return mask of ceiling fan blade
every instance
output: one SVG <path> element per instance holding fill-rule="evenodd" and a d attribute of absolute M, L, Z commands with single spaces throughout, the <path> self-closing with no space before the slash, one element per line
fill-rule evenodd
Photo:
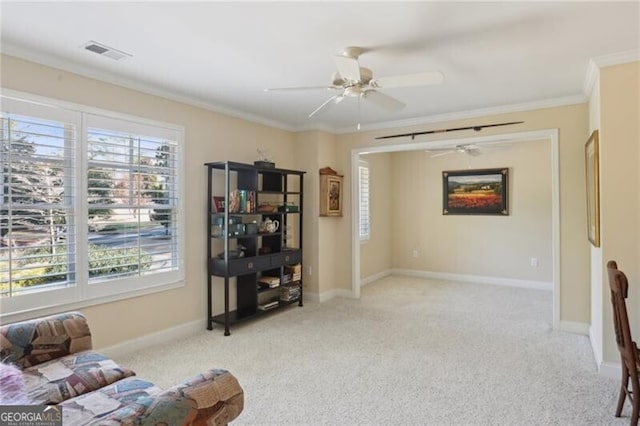
<path fill-rule="evenodd" d="M 368 100 L 382 108 L 389 111 L 398 111 L 405 107 L 405 104 L 392 97 L 380 92 L 373 90 L 369 90 L 363 93 L 364 99 Z"/>
<path fill-rule="evenodd" d="M 434 154 L 430 156 L 430 158 L 434 158 L 446 155 L 452 154 L 458 152 L 454 150 L 449 150 L 451 151 L 446 151 Z"/>
<path fill-rule="evenodd" d="M 275 88 L 265 88 L 264 91 L 267 92 L 287 92 L 295 91 L 318 90 L 331 90 L 342 89 L 341 87 L 325 86 L 313 86 L 311 87 L 297 87 Z"/>
<path fill-rule="evenodd" d="M 412 87 L 440 84 L 444 81 L 444 77 L 442 73 L 438 71 L 429 72 L 385 77 L 378 78 L 371 81 L 370 85 L 374 87 L 385 88 Z"/>
<path fill-rule="evenodd" d="M 320 111 L 321 110 L 330 104 L 332 101 L 337 100 L 338 97 L 341 97 L 341 95 L 334 95 L 323 103 L 321 105 L 308 115 L 308 118 L 310 118 Z"/>
<path fill-rule="evenodd" d="M 345 56 L 334 56 L 335 62 L 341 77 L 346 80 L 357 82 L 361 80 L 360 67 L 357 59 Z"/>

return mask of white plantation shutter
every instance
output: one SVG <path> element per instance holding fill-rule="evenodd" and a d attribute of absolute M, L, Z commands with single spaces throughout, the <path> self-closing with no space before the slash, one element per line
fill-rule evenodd
<path fill-rule="evenodd" d="M 13 297 L 28 291 L 58 288 L 74 284 L 75 270 L 74 170 L 76 128 L 75 124 L 3 112 L 1 119 L 0 180 L 0 297 Z"/>
<path fill-rule="evenodd" d="M 182 203 L 181 147 L 183 130 L 179 127 L 97 110 L 73 104 L 58 105 L 57 101 L 38 99 L 20 99 L 3 95 L 0 134 L 0 314 L 3 319 L 18 313 L 63 306 L 75 309 L 105 300 L 114 300 L 183 285 Z"/>
<path fill-rule="evenodd" d="M 367 240 L 370 236 L 370 173 L 369 164 L 365 161 L 359 161 L 359 235 L 361 240 Z"/>
<path fill-rule="evenodd" d="M 87 152 L 89 275 L 90 282 L 112 279 L 128 276 L 138 276 L 177 270 L 179 265 L 178 240 L 177 153 L 178 149 L 177 136 L 168 130 L 137 126 L 102 117 L 89 116 Z M 108 264 L 100 261 L 104 258 L 117 259 L 115 268 L 113 261 Z"/>

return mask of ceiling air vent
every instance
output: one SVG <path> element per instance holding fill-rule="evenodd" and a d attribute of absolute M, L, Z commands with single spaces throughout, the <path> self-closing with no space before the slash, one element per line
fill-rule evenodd
<path fill-rule="evenodd" d="M 112 59 L 117 60 L 125 59 L 133 56 L 133 55 L 91 40 L 83 45 L 82 47 L 87 50 Z"/>

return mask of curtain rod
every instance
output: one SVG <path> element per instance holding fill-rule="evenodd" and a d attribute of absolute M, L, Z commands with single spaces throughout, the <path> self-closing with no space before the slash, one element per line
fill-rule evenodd
<path fill-rule="evenodd" d="M 410 136 L 412 140 L 417 136 L 421 135 L 430 134 L 450 132 L 456 131 L 469 130 L 479 131 L 484 128 L 493 127 L 503 126 L 517 124 L 521 124 L 525 121 L 517 121 L 513 122 L 500 123 L 484 125 L 473 126 L 454 128 L 434 130 L 393 135 L 377 137 L 374 139 L 388 139 L 393 138 L 408 137 Z"/>

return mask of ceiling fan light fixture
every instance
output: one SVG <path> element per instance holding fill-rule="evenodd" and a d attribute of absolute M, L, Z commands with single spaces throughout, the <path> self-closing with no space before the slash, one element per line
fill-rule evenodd
<path fill-rule="evenodd" d="M 334 56 L 334 61 L 338 71 L 331 74 L 331 87 L 296 87 L 269 89 L 265 91 L 291 91 L 317 89 L 339 90 L 343 93 L 331 97 L 307 116 L 311 118 L 319 112 L 340 102 L 345 98 L 357 98 L 359 102 L 362 100 L 375 105 L 389 112 L 396 112 L 407 106 L 393 97 L 378 90 L 400 87 L 417 87 L 442 83 L 443 75 L 439 72 L 435 71 L 417 74 L 397 75 L 374 80 L 372 70 L 359 65 L 358 59 L 361 54 L 369 50 L 353 46 L 345 48 L 342 54 Z"/>
<path fill-rule="evenodd" d="M 357 86 L 350 86 L 345 88 L 344 92 L 344 96 L 349 97 L 359 97 L 363 95 L 364 93 L 362 87 L 355 85 Z"/>
<path fill-rule="evenodd" d="M 373 77 L 373 73 L 369 68 L 361 67 L 360 68 L 360 73 L 361 77 L 360 82 L 365 85 L 369 84 Z"/>
<path fill-rule="evenodd" d="M 331 81 L 332 86 L 336 86 L 341 87 L 345 84 L 345 81 L 337 71 L 332 74 L 332 83 Z"/>
<path fill-rule="evenodd" d="M 360 55 L 364 52 L 364 48 L 353 46 L 349 46 L 351 47 L 346 47 L 343 52 L 343 56 L 355 59 L 358 59 Z"/>

